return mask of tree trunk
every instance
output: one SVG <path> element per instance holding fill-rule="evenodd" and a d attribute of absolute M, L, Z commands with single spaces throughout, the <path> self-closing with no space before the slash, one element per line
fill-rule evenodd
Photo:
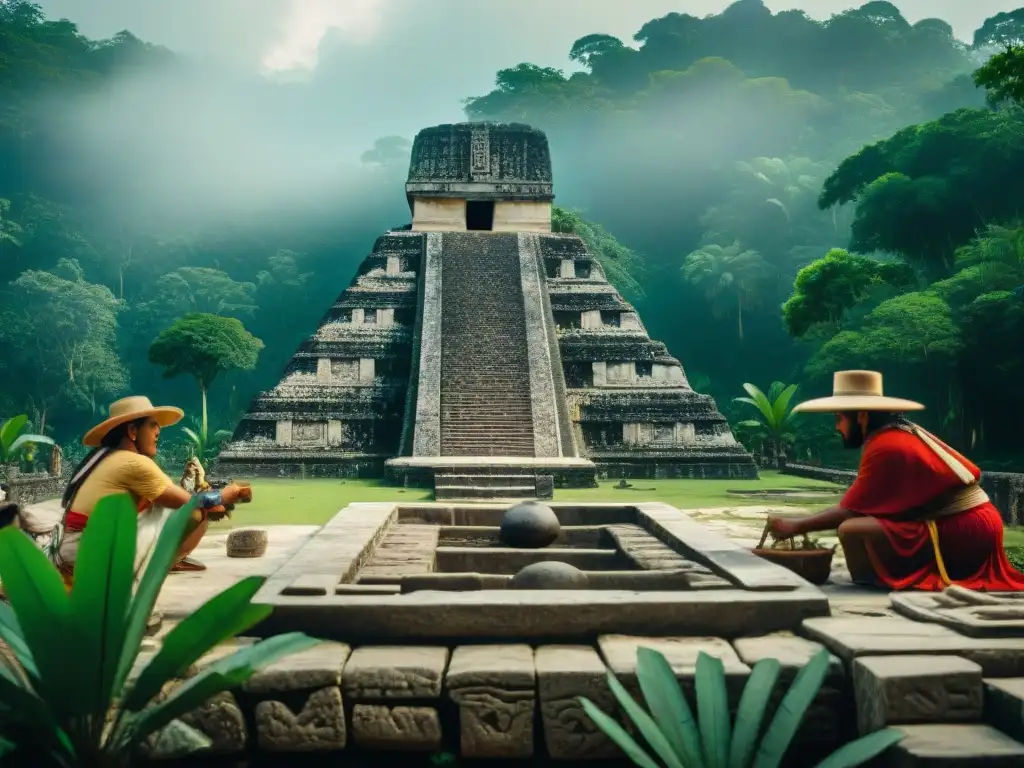
<path fill-rule="evenodd" d="M 737 297 L 738 317 L 738 337 L 741 342 L 743 339 L 743 333 L 742 310 L 742 295 L 738 293 Z"/>
<path fill-rule="evenodd" d="M 206 385 L 201 383 L 202 405 L 201 428 L 201 436 L 204 450 L 207 437 L 208 427 L 207 404 L 207 389 Z"/>

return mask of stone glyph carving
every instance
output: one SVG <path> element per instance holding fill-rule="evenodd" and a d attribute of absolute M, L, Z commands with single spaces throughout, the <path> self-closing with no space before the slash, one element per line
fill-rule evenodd
<path fill-rule="evenodd" d="M 459 706 L 461 755 L 468 758 L 526 758 L 532 756 L 534 745 L 533 721 L 536 695 L 534 687 L 535 675 L 533 648 L 526 645 L 493 645 L 489 646 L 459 646 L 454 651 L 446 679 L 449 696 Z"/>
<path fill-rule="evenodd" d="M 364 748 L 401 751 L 405 750 L 431 752 L 441 749 L 442 731 L 438 712 L 435 708 L 418 706 L 395 706 L 355 704 L 352 715 L 352 734 L 355 744 Z"/>
<path fill-rule="evenodd" d="M 258 742 L 261 749 L 272 752 L 319 752 L 340 750 L 346 746 L 346 725 L 340 690 L 336 687 L 328 687 L 315 691 L 309 695 L 300 711 L 296 713 L 284 703 L 274 700 L 263 701 L 257 704 L 255 710 L 255 720 Z"/>

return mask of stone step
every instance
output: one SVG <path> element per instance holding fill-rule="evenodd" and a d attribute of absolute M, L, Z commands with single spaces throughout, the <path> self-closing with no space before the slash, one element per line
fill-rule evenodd
<path fill-rule="evenodd" d="M 1024 745 L 991 726 L 982 724 L 944 724 L 892 726 L 904 734 L 904 739 L 886 752 L 887 764 L 909 768 L 946 767 L 967 768 L 1018 768 L 1024 764 Z"/>
<path fill-rule="evenodd" d="M 435 498 L 439 500 L 468 499 L 508 499 L 515 498 L 519 499 L 536 498 L 536 485 L 505 486 L 435 485 Z"/>
<path fill-rule="evenodd" d="M 998 728 L 1018 741 L 1024 742 L 1024 678 L 1008 678 L 1004 679 L 984 679 L 984 719 L 990 724 Z"/>
<path fill-rule="evenodd" d="M 436 487 L 440 485 L 449 486 L 466 486 L 470 485 L 496 487 L 508 487 L 528 485 L 532 486 L 536 483 L 534 473 L 526 474 L 487 474 L 474 472 L 473 474 L 459 474 L 437 473 L 434 481 Z"/>

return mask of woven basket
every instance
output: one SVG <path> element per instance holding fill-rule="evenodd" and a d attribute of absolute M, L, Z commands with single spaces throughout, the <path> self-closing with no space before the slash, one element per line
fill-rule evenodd
<path fill-rule="evenodd" d="M 835 549 L 773 549 L 764 547 L 768 533 L 768 522 L 765 528 L 758 546 L 751 551 L 756 555 L 788 569 L 815 585 L 823 585 L 828 581 Z"/>
<path fill-rule="evenodd" d="M 265 554 L 268 543 L 268 534 L 266 530 L 258 529 L 235 529 L 228 534 L 227 541 L 227 556 L 235 558 L 258 558 Z"/>

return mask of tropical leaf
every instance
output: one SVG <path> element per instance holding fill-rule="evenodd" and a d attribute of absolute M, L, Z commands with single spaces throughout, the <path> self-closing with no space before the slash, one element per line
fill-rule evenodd
<path fill-rule="evenodd" d="M 781 671 L 781 663 L 775 659 L 762 659 L 754 665 L 743 690 L 734 725 L 729 753 L 729 768 L 748 768 L 757 745 L 769 700 L 777 682 Z"/>
<path fill-rule="evenodd" d="M 683 764 L 673 751 L 671 745 L 651 716 L 640 707 L 610 671 L 607 674 L 608 683 L 616 699 L 649 745 L 668 768 L 685 768 Z"/>
<path fill-rule="evenodd" d="M 766 425 L 771 429 L 773 428 L 773 410 L 770 403 L 764 393 L 754 385 L 749 383 L 744 383 L 743 387 L 753 402 L 755 406 L 762 415 L 766 421 Z"/>
<path fill-rule="evenodd" d="M 43 435 L 31 434 L 21 434 L 13 441 L 8 450 L 8 456 L 12 459 L 16 457 L 26 444 L 33 444 L 54 445 L 55 441 L 51 438 Z"/>
<path fill-rule="evenodd" d="M 72 680 L 68 673 L 68 659 L 74 658 L 78 650 L 71 619 L 69 600 L 62 578 L 40 549 L 19 529 L 9 526 L 0 530 L 0 577 L 11 606 L 17 617 L 26 644 L 31 650 L 39 675 L 39 695 L 53 706 L 62 701 L 64 707 L 68 705 L 67 696 L 74 693 Z"/>
<path fill-rule="evenodd" d="M 754 768 L 778 768 L 808 709 L 821 687 L 828 672 L 831 658 L 830 654 L 826 649 L 822 649 L 800 670 L 783 699 L 761 743 L 755 758 Z"/>
<path fill-rule="evenodd" d="M 127 710 L 138 711 L 158 693 L 167 680 L 181 676 L 186 669 L 214 647 L 250 628 L 268 615 L 273 609 L 267 605 L 252 605 L 251 600 L 264 582 L 263 577 L 255 576 L 241 580 L 205 603 L 171 630 L 163 640 L 160 650 L 141 672 L 121 705 Z"/>
<path fill-rule="evenodd" d="M 162 702 L 147 708 L 134 719 L 132 729 L 140 738 L 163 727 L 173 720 L 195 709 L 217 694 L 242 684 L 252 676 L 257 669 L 273 662 L 280 658 L 312 647 L 321 641 L 300 633 L 284 633 L 243 648 L 226 657 L 214 662 L 177 688 Z"/>
<path fill-rule="evenodd" d="M 193 498 L 189 503 L 171 513 L 165 522 L 131 604 L 122 652 L 114 685 L 115 690 L 122 690 L 137 657 L 149 618 L 160 590 L 169 573 L 187 525 L 192 515 L 197 499 Z"/>
<path fill-rule="evenodd" d="M 660 730 L 687 768 L 704 768 L 700 734 L 695 720 L 670 664 L 662 653 L 652 649 L 640 647 L 637 651 L 637 672 L 638 680 L 645 702 Z"/>
<path fill-rule="evenodd" d="M 695 684 L 700 732 L 706 765 L 710 768 L 726 768 L 729 757 L 731 726 L 724 666 L 720 658 L 701 652 L 697 658 L 695 674 Z"/>
<path fill-rule="evenodd" d="M 0 639 L 6 643 L 25 671 L 31 677 L 38 681 L 38 671 L 30 649 L 25 640 L 20 626 L 14 612 L 8 604 L 0 601 Z"/>
<path fill-rule="evenodd" d="M 28 417 L 24 414 L 20 414 L 5 421 L 0 429 L 0 458 L 7 460 L 13 443 L 28 422 Z"/>
<path fill-rule="evenodd" d="M 798 389 L 798 385 L 793 384 L 787 387 L 773 400 L 772 405 L 774 423 L 781 428 L 785 423 L 790 413 L 789 406 Z"/>
<path fill-rule="evenodd" d="M 863 765 L 899 742 L 904 738 L 904 734 L 896 729 L 884 729 L 870 734 L 845 745 L 818 764 L 817 768 L 852 768 Z"/>
<path fill-rule="evenodd" d="M 127 626 L 128 610 L 131 602 L 137 529 L 137 510 L 130 497 L 124 493 L 101 498 L 96 504 L 81 538 L 75 570 L 76 575 L 70 597 L 70 606 L 76 642 L 79 649 L 79 680 L 81 687 L 74 700 L 77 712 L 87 714 L 106 711 L 110 703 Z"/>
<path fill-rule="evenodd" d="M 585 697 L 577 697 L 584 711 L 604 734 L 610 738 L 624 753 L 633 763 L 641 768 L 661 768 L 615 720 L 607 715 Z"/>

